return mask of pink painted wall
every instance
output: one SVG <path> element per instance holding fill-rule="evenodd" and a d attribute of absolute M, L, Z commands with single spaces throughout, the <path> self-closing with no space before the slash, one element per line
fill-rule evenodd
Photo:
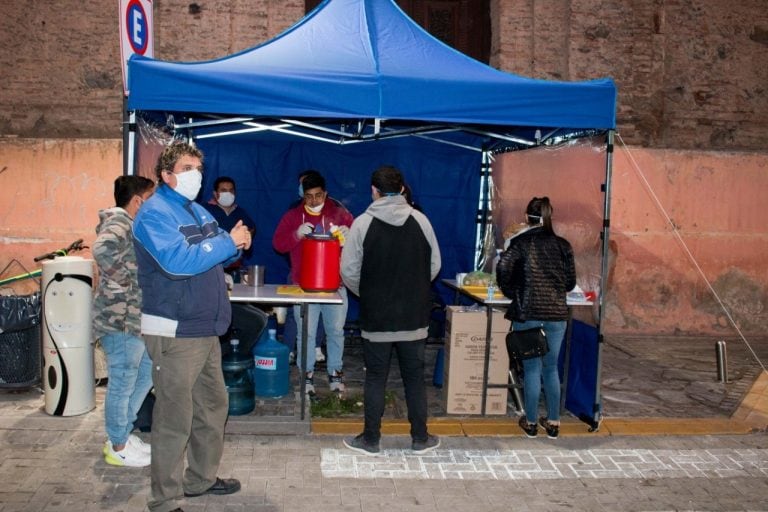
<path fill-rule="evenodd" d="M 768 229 L 768 153 L 713 152 L 648 149 L 615 145 L 612 194 L 610 278 L 604 304 L 605 333 L 640 334 L 735 334 L 734 328 L 708 287 L 709 282 L 744 334 L 764 334 L 768 325 Z M 112 205 L 112 183 L 122 170 L 121 141 L 108 139 L 30 139 L 0 138 L 0 271 L 15 260 L 0 278 L 37 268 L 33 256 L 63 247 L 78 238 L 93 242 L 98 210 Z M 577 267 L 582 285 L 599 269 L 599 234 L 603 208 L 599 187 L 603 180 L 605 155 L 601 144 L 579 143 L 567 148 L 549 148 L 497 155 L 494 167 L 501 226 L 520 220 L 525 206 L 532 195 L 548 195 L 555 206 L 555 229 L 572 242 L 577 253 Z M 691 255 L 687 253 L 653 200 L 653 194 L 673 220 Z M 30 280 L 9 286 L 15 293 L 29 293 L 36 285 Z"/>
<path fill-rule="evenodd" d="M 122 144 L 120 140 L 54 139 L 0 139 L 0 231 L 0 271 L 10 265 L 0 278 L 9 277 L 40 266 L 32 260 L 35 256 L 65 247 L 78 238 L 83 238 L 88 246 L 95 238 L 98 209 L 113 205 L 113 180 L 122 173 Z M 33 279 L 10 284 L 12 290 L 20 294 L 30 293 L 37 285 Z M 79 254 L 90 258 L 90 252 L 86 251 Z"/>
<path fill-rule="evenodd" d="M 604 332 L 609 333 L 636 334 L 737 334 L 737 327 L 745 334 L 764 334 L 768 325 L 768 266 L 764 255 L 768 254 L 768 210 L 761 206 L 768 204 L 768 154 L 760 153 L 713 152 L 645 149 L 617 144 L 614 159 L 611 208 L 609 281 L 604 303 Z M 598 191 L 605 174 L 605 152 L 600 146 L 580 143 L 568 148 L 533 150 L 497 155 L 493 170 L 499 193 L 500 226 L 519 221 L 530 197 L 547 194 L 553 202 L 556 232 L 570 240 L 576 253 L 579 283 L 582 288 L 596 270 L 599 275 L 599 234 L 602 215 L 602 196 Z"/>

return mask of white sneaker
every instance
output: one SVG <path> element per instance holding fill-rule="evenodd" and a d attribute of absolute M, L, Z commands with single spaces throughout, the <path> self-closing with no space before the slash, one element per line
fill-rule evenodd
<path fill-rule="evenodd" d="M 131 443 L 126 443 L 124 449 L 118 452 L 115 451 L 110 443 L 107 450 L 107 453 L 104 458 L 106 463 L 116 466 L 133 467 L 145 467 L 151 465 L 151 455 L 142 452 Z"/>
<path fill-rule="evenodd" d="M 130 434 L 127 441 L 127 444 L 131 444 L 140 451 L 150 456 L 151 452 L 151 444 L 147 443 L 142 440 L 136 435 Z"/>
<path fill-rule="evenodd" d="M 335 392 L 344 393 L 345 389 L 345 384 L 343 378 L 343 372 L 339 371 L 334 371 L 334 373 L 328 375 L 329 380 L 329 384 L 330 390 Z"/>
<path fill-rule="evenodd" d="M 323 362 L 327 361 L 321 347 L 316 347 L 316 351 L 315 349 L 316 355 L 316 362 Z"/>

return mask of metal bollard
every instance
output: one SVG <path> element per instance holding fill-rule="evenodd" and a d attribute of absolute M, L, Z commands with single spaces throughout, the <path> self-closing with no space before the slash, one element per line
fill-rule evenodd
<path fill-rule="evenodd" d="M 725 341 L 721 340 L 716 342 L 716 346 L 717 378 L 719 382 L 728 383 L 728 373 L 727 356 L 726 345 Z"/>

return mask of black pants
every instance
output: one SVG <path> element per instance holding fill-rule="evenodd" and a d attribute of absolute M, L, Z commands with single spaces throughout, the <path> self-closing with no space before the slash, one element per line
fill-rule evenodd
<path fill-rule="evenodd" d="M 364 414 L 365 418 L 364 437 L 367 442 L 377 443 L 381 436 L 381 420 L 385 406 L 385 390 L 390 368 L 391 357 L 393 349 L 396 351 L 404 386 L 408 417 L 411 427 L 410 433 L 413 440 L 422 441 L 427 440 L 427 404 L 424 377 L 426 339 L 414 341 L 388 342 L 374 342 L 364 339 L 363 345 L 366 370 L 364 390 Z"/>

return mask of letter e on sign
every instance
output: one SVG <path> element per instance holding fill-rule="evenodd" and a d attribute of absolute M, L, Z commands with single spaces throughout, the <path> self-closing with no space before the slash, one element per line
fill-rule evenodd
<path fill-rule="evenodd" d="M 131 56 L 135 54 L 147 57 L 153 57 L 153 45 L 152 0 L 119 0 L 120 11 L 121 53 L 123 77 L 124 95 L 128 95 L 128 62 Z"/>
<path fill-rule="evenodd" d="M 126 25 L 128 29 L 128 39 L 134 53 L 141 55 L 145 54 L 149 40 L 147 22 L 147 16 L 139 0 L 131 0 L 128 5 L 126 16 Z"/>

